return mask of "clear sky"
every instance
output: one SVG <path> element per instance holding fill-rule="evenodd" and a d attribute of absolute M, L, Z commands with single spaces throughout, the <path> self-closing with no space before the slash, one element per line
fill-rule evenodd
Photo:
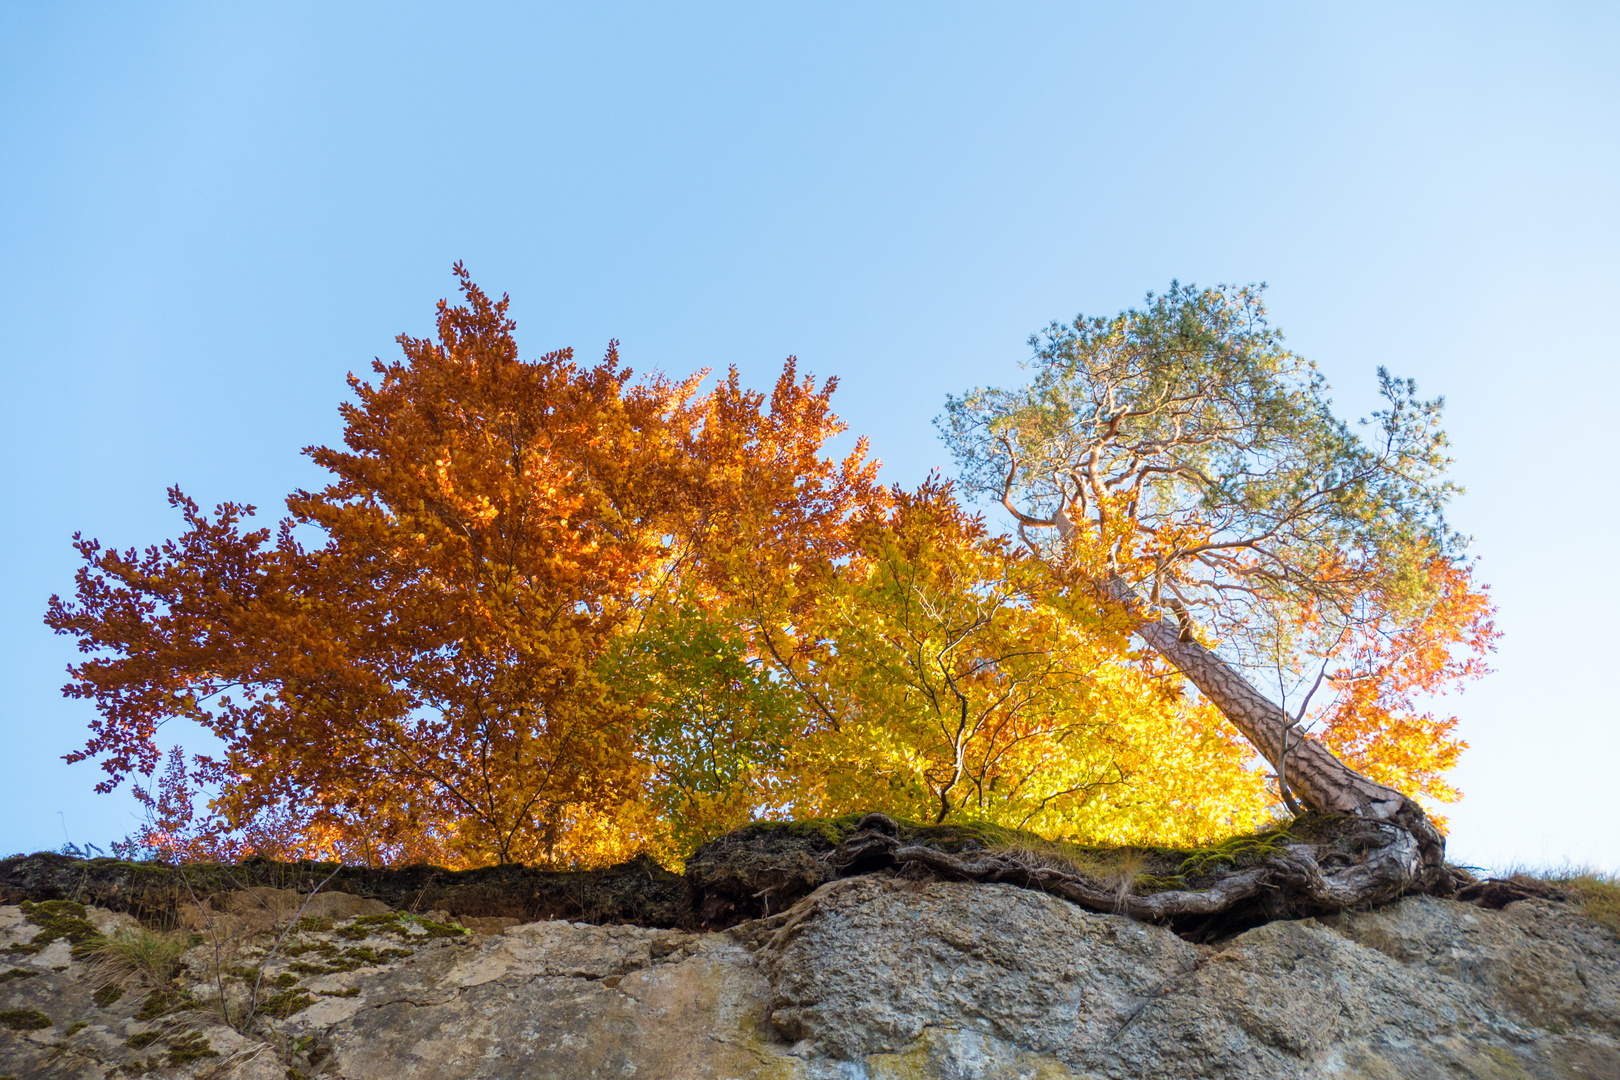
<path fill-rule="evenodd" d="M 1452 857 L 1480 865 L 1588 863 L 1620 870 L 1615 693 L 1620 577 L 1605 561 L 1620 524 L 1613 447 L 1620 394 L 1620 5 L 1572 4 L 821 4 L 794 5 L 8 4 L 0 8 L 0 634 L 0 853 L 122 837 L 134 825 L 129 798 L 91 794 L 98 770 L 58 760 L 82 742 L 91 706 L 59 697 L 73 646 L 41 626 L 47 595 L 71 589 L 75 529 L 120 545 L 153 543 L 178 531 L 162 493 L 177 482 L 201 502 L 248 500 L 274 515 L 288 490 L 323 482 L 298 449 L 338 439 L 344 374 L 395 353 L 394 334 L 425 334 L 458 257 L 490 291 L 509 292 L 527 355 L 570 344 L 591 360 L 616 336 L 629 364 L 678 374 L 736 363 L 750 383 L 766 386 L 787 354 L 840 381 L 839 410 L 885 462 L 884 477 L 909 484 L 949 462 L 930 425 L 948 392 L 1017 378 L 1028 335 L 1052 319 L 1112 313 L 1171 282 L 1269 282 L 1272 314 L 1295 348 L 1321 363 L 1346 414 L 1366 412 L 1380 363 L 1445 397 L 1464 497 L 1454 509 L 1502 609 L 1498 673 L 1450 702 L 1472 747 L 1452 778 L 1467 794 L 1453 810 Z"/>

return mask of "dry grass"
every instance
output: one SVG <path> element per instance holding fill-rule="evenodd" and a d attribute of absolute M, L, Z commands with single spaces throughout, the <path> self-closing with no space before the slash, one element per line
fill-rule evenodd
<path fill-rule="evenodd" d="M 160 986 L 167 983 L 177 972 L 181 956 L 189 946 L 189 935 L 182 933 L 161 933 L 142 927 L 125 927 L 90 948 L 90 960 L 96 973 L 96 981 L 103 985 L 115 984 L 126 989 L 133 984 L 146 983 Z"/>
<path fill-rule="evenodd" d="M 1122 910 L 1138 879 L 1147 867 L 1147 858 L 1139 851 L 1127 847 L 1115 850 L 1082 848 L 1058 841 L 1032 841 L 1027 837 L 1021 837 L 1019 842 L 993 846 L 987 853 L 1013 862 L 1027 869 L 1048 868 L 1086 881 L 1116 893 L 1116 906 Z"/>
<path fill-rule="evenodd" d="M 1502 870 L 1493 872 L 1491 876 L 1506 878 L 1518 875 L 1528 876 L 1552 886 L 1565 893 L 1571 901 L 1580 905 L 1586 916 L 1620 936 L 1620 874 L 1596 870 L 1589 867 L 1567 866 L 1559 868 L 1529 868 L 1515 865 Z"/>
<path fill-rule="evenodd" d="M 1620 936 L 1620 875 L 1585 871 L 1566 876 L 1548 877 L 1549 882 L 1565 890 L 1582 905 L 1586 915 Z"/>

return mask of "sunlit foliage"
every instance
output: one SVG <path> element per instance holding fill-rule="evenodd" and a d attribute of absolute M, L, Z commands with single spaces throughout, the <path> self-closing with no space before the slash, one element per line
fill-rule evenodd
<path fill-rule="evenodd" d="M 749 818 L 877 809 L 917 819 L 983 821 L 1092 841 L 1196 842 L 1253 825 L 1272 811 L 1263 774 L 1220 716 L 1059 566 L 965 512 L 949 484 L 932 478 L 914 491 L 880 488 L 864 439 L 839 460 L 825 448 L 845 428 L 830 408 L 835 379 L 819 385 L 788 362 L 769 395 L 744 389 L 735 371 L 702 393 L 702 378 L 633 377 L 613 348 L 593 367 L 564 350 L 520 360 L 505 299 L 489 299 L 458 266 L 465 303 L 440 303 L 436 339 L 399 338 L 403 357 L 351 382 L 342 447 L 305 451 L 334 478 L 325 489 L 292 493 L 279 529 L 250 528 L 253 507 L 224 503 L 210 515 L 172 489 L 185 529 L 175 541 L 123 551 L 75 536 L 83 561 L 71 601 L 52 596 L 46 622 L 84 651 L 65 693 L 96 703 L 88 743 L 69 759 L 100 761 L 107 791 L 131 776 L 150 820 L 122 849 L 173 858 L 324 855 L 371 863 L 588 865 L 648 851 L 668 861 Z M 1493 634 L 1489 606 L 1454 562 L 1429 560 L 1404 594 L 1342 588 L 1331 603 L 1385 605 L 1358 636 L 1337 631 L 1331 714 L 1321 736 L 1367 773 L 1445 799 L 1443 774 L 1460 750 L 1448 724 L 1422 713 L 1423 697 L 1473 673 Z M 1132 567 L 1153 567 L 1153 551 L 1214 533 L 1182 511 L 1138 522 Z M 223 743 L 221 753 L 162 757 L 157 732 L 175 718 L 202 725 Z M 1288 634 L 1320 636 L 1330 624 L 1300 603 Z"/>

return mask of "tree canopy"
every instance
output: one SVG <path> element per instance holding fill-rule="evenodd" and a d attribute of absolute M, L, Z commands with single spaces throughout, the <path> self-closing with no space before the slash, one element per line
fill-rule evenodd
<path fill-rule="evenodd" d="M 1335 658 L 1315 738 L 1379 782 L 1449 799 L 1443 776 L 1460 749 L 1449 722 L 1421 712 L 1425 695 L 1474 675 L 1495 631 L 1441 512 L 1448 495 L 1437 406 L 1391 378 L 1378 443 L 1364 443 L 1329 413 L 1321 381 L 1268 330 L 1253 292 L 1174 290 L 1145 311 L 1051 330 L 1038 348 L 1036 380 L 1020 391 L 977 391 L 948 404 L 947 433 L 972 491 L 991 490 L 1017 517 L 1025 543 L 994 533 L 936 476 L 913 490 L 880 487 L 864 440 L 835 460 L 826 443 L 845 429 L 830 407 L 836 381 L 801 376 L 790 358 L 769 395 L 744 388 L 735 370 L 704 392 L 704 377 L 633 376 L 613 346 L 591 367 L 564 349 L 522 361 L 505 299 L 491 300 L 458 264 L 464 303 L 440 302 L 436 339 L 399 338 L 403 357 L 350 382 L 342 448 L 306 449 L 334 479 L 319 492 L 294 491 L 278 529 L 248 527 L 255 508 L 226 502 L 208 514 L 175 488 L 180 537 L 137 551 L 74 536 L 82 561 L 71 600 L 52 596 L 46 622 L 85 652 L 64 692 L 96 704 L 88 743 L 69 760 L 99 760 L 107 791 L 131 776 L 153 816 L 136 840 L 166 856 L 330 854 L 371 862 L 589 864 L 648 850 L 669 858 L 753 817 L 877 811 L 929 820 L 980 820 L 1091 840 L 1193 842 L 1252 825 L 1271 814 L 1273 798 L 1218 701 L 1186 695 L 1177 658 L 1131 637 L 1142 622 L 1088 582 L 1110 582 L 1179 618 L 1179 630 L 1296 677 L 1312 648 Z M 201 724 L 223 742 L 223 753 L 162 756 L 158 731 L 175 719 Z"/>
<path fill-rule="evenodd" d="M 1312 363 L 1283 347 L 1281 335 L 1268 325 L 1259 289 L 1223 287 L 1203 290 L 1174 285 L 1138 310 L 1053 325 L 1033 340 L 1033 378 L 1022 388 L 974 390 L 949 400 L 941 426 L 972 490 L 992 496 L 1013 516 L 1026 543 L 1068 578 L 1131 613 L 1146 640 L 1175 663 L 1282 771 L 1313 689 L 1330 675 L 1335 701 L 1322 745 L 1342 750 L 1384 785 L 1443 798 L 1453 793 L 1439 777 L 1460 750 L 1449 721 L 1383 712 L 1368 703 L 1395 697 L 1410 709 L 1413 692 L 1479 673 L 1477 659 L 1457 659 L 1452 647 L 1479 654 L 1494 640 L 1490 604 L 1471 584 L 1471 568 L 1443 512 L 1457 488 L 1449 479 L 1440 400 L 1422 401 L 1413 382 L 1377 372 L 1386 407 L 1372 415 L 1368 439 L 1334 414 L 1324 381 Z M 1336 779 L 1311 796 L 1339 811 L 1377 800 L 1371 790 L 1350 796 Z M 1296 715 L 1283 709 L 1291 697 L 1304 698 Z M 1276 686 L 1279 701 L 1266 701 L 1262 686 Z M 1385 726 L 1371 736 L 1374 712 Z"/>

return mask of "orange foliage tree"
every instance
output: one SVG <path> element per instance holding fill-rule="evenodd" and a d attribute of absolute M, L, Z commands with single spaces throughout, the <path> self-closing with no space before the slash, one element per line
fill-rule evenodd
<path fill-rule="evenodd" d="M 694 400 L 697 377 L 678 384 L 656 377 L 633 383 L 612 348 L 598 366 L 579 367 L 566 349 L 527 364 L 519 359 L 505 300 L 491 301 L 458 264 L 466 305 L 440 304 L 437 341 L 400 337 L 404 360 L 376 367 L 375 386 L 350 376 L 357 402 L 343 406 L 346 451 L 317 446 L 306 453 L 337 477 L 325 490 L 293 493 L 279 531 L 244 529 L 253 508 L 225 503 L 210 517 L 176 489 L 169 494 L 187 525 L 181 538 L 137 553 L 74 537 L 82 559 L 75 604 L 52 597 L 46 622 L 94 656 L 75 667 L 65 693 L 97 702 L 90 742 L 69 760 L 101 757 L 107 791 L 127 775 L 156 768 L 158 726 L 176 716 L 202 724 L 225 743 L 223 755 L 196 757 L 189 779 L 213 790 L 218 835 L 282 814 L 286 850 L 338 852 L 372 861 L 427 859 L 450 863 L 594 860 L 623 846 L 612 810 L 634 804 L 648 774 L 637 740 L 641 705 L 606 686 L 597 667 L 612 636 L 641 615 L 656 584 L 682 556 L 671 540 L 736 547 L 739 528 L 760 536 L 760 506 L 774 510 L 785 543 L 807 544 L 870 478 L 857 459 L 807 473 L 805 455 L 826 437 L 828 393 L 785 371 L 767 412 L 732 379 L 704 401 Z M 318 528 L 325 543 L 306 548 L 298 527 Z M 765 500 L 746 491 L 750 477 L 773 487 Z M 743 461 L 773 466 L 741 475 Z"/>
<path fill-rule="evenodd" d="M 1252 824 L 1268 813 L 1264 782 L 1246 748 L 1152 651 L 1130 646 L 1133 624 L 961 508 L 948 485 L 931 480 L 914 492 L 881 489 L 864 440 L 836 461 L 826 443 L 845 429 L 830 407 L 836 381 L 800 377 L 791 358 L 769 395 L 745 389 L 735 371 L 705 394 L 700 379 L 634 378 L 612 347 L 598 365 L 578 365 L 568 349 L 521 361 L 504 299 L 488 298 L 458 265 L 464 304 L 440 303 L 436 340 L 401 337 L 402 360 L 374 365 L 375 383 L 351 377 L 343 446 L 305 451 L 335 479 L 319 492 L 294 491 L 278 530 L 247 527 L 254 508 L 225 502 L 210 515 L 174 488 L 185 531 L 141 552 L 74 536 L 82 560 L 72 601 L 52 596 L 46 622 L 85 652 L 64 692 L 97 705 L 88 743 L 69 760 L 99 759 L 107 791 L 132 775 L 151 819 L 132 843 L 174 858 L 327 855 L 368 862 L 587 864 L 648 850 L 670 857 L 755 816 L 884 810 L 905 816 L 982 821 L 1099 841 L 1197 841 Z M 1490 609 L 1457 564 L 1436 561 L 1394 610 L 1358 622 L 1381 632 L 1335 639 L 1334 696 L 1318 736 L 1369 776 L 1445 798 L 1443 773 L 1459 749 L 1447 723 L 1415 712 L 1421 697 L 1481 669 L 1463 653 L 1490 645 Z M 177 717 L 206 727 L 224 749 L 161 762 L 158 728 Z"/>
<path fill-rule="evenodd" d="M 1432 699 L 1489 673 L 1485 659 L 1498 637 L 1488 590 L 1473 583 L 1473 565 L 1434 557 L 1416 568 L 1413 583 L 1398 611 L 1370 612 L 1349 626 L 1342 644 L 1330 658 L 1326 681 L 1332 692 L 1317 714 L 1318 736 L 1347 764 L 1376 781 L 1442 804 L 1456 801 L 1461 795 L 1444 777 L 1468 745 L 1456 735 L 1457 717 L 1436 715 Z M 1383 597 L 1367 596 L 1362 603 L 1389 605 Z M 1430 813 L 1443 826 L 1444 818 Z"/>

